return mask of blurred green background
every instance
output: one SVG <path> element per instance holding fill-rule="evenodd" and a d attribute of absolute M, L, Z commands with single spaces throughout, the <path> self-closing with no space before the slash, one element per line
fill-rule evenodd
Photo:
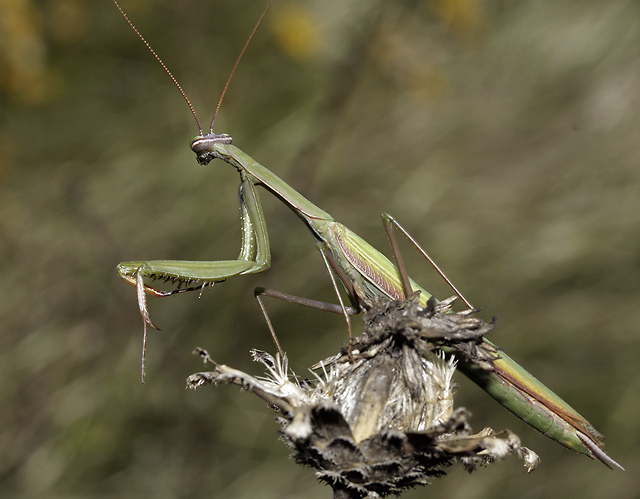
<path fill-rule="evenodd" d="M 457 403 L 471 410 L 473 427 L 511 428 L 542 457 L 542 466 L 529 476 L 514 458 L 467 476 L 461 469 L 405 497 L 640 497 L 640 367 L 640 3 L 629 1 L 514 2 L 467 0 L 408 1 L 276 0 L 239 68 L 218 118 L 215 131 L 231 133 L 234 143 L 380 249 L 389 248 L 378 215 L 388 210 L 411 231 L 487 319 L 499 317 L 492 339 L 584 414 L 607 438 L 607 451 L 629 471 L 616 472 L 558 446 L 522 423 L 461 376 Z M 322 300 L 335 299 L 311 237 L 295 216 L 265 192 L 263 196 L 274 255 L 270 271 L 222 283 L 203 293 L 149 300 L 153 319 L 164 330 L 149 337 L 147 384 L 138 382 L 142 326 L 133 289 L 115 276 L 117 262 L 140 259 L 223 259 L 236 257 L 240 239 L 236 202 L 237 174 L 221 161 L 199 168 L 187 143 L 198 132 L 183 99 L 109 0 L 2 0 L 0 10 L 0 497 L 199 497 L 327 498 L 331 490 L 316 483 L 312 470 L 296 467 L 277 438 L 274 418 L 259 399 L 230 387 L 186 392 L 184 379 L 203 365 L 190 353 L 195 346 L 206 348 L 216 360 L 255 374 L 262 370 L 248 358 L 250 347 L 274 351 L 251 290 L 260 285 Z M 206 126 L 232 64 L 265 5 L 265 1 L 122 0 L 123 7 L 184 86 Z M 271 317 L 296 373 L 337 350 L 347 337 L 341 317 L 270 301 Z M 442 298 L 451 294 L 407 244 L 405 254 L 413 277 Z"/>

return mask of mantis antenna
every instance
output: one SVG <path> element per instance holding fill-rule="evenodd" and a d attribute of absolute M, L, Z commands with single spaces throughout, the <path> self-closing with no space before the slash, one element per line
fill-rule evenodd
<path fill-rule="evenodd" d="M 273 2 L 272 0 L 266 7 L 258 21 L 254 27 L 235 63 L 226 82 L 215 110 L 210 127 L 210 133 L 213 134 L 214 123 L 224 97 L 229 86 L 231 80 L 237 68 L 249 45 Z M 201 135 L 202 133 L 202 129 L 200 129 Z"/>
<path fill-rule="evenodd" d="M 164 63 L 148 42 L 139 31 L 121 7 L 117 0 L 112 0 L 117 8 L 130 26 L 168 75 L 179 91 L 186 102 L 194 117 L 201 135 L 203 135 L 203 130 L 199 119 L 194 107 L 190 101 L 186 93 L 172 73 Z M 267 6 L 256 24 L 236 61 L 228 78 L 222 92 L 214 113 L 209 132 L 213 133 L 213 126 L 222 102 L 228 88 L 231 80 L 241 60 L 245 53 L 257 30 L 267 13 L 272 3 L 272 0 Z"/>

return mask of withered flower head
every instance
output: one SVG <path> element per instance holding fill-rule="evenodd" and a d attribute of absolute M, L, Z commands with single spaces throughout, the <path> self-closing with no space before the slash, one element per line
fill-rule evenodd
<path fill-rule="evenodd" d="M 497 433 L 488 427 L 474 435 L 467 421 L 469 414 L 464 408 L 454 409 L 452 377 L 456 366 L 455 355 L 462 355 L 480 365 L 490 367 L 496 352 L 481 339 L 494 327 L 475 316 L 473 310 L 454 314 L 451 310 L 454 298 L 438 303 L 431 299 L 426 308 L 419 305 L 416 299 L 401 302 L 378 298 L 364 316 L 364 332 L 336 355 L 313 366 L 314 379 L 302 381 L 289 371 L 287 358 L 274 357 L 264 352 L 252 350 L 253 359 L 266 366 L 267 376 L 256 377 L 214 362 L 204 350 L 198 349 L 198 353 L 215 366 L 215 371 L 192 374 L 187 381 L 188 388 L 196 388 L 204 384 L 225 382 L 239 385 L 264 399 L 278 412 L 284 441 L 293 449 L 295 460 L 316 469 L 318 478 L 333 487 L 335 497 L 353 498 L 380 497 L 400 493 L 444 474 L 444 468 L 458 461 L 469 471 L 513 453 L 522 458 L 529 472 L 536 467 L 540 459 L 534 452 L 520 445 L 519 437 L 507 430 Z"/>

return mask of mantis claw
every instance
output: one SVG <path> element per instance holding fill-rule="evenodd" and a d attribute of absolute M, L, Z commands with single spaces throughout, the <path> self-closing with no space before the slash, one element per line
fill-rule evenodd
<path fill-rule="evenodd" d="M 144 383 L 145 373 L 146 346 L 147 336 L 147 324 L 157 330 L 161 330 L 151 321 L 146 300 L 145 285 L 139 268 L 136 274 L 136 287 L 138 302 L 140 313 L 143 319 L 143 336 L 141 360 L 141 382 Z"/>
<path fill-rule="evenodd" d="M 146 324 L 157 330 L 161 330 L 151 320 L 149 314 L 146 297 L 146 293 L 149 287 L 144 284 L 143 277 L 139 269 L 136 273 L 136 286 L 139 309 L 141 315 L 144 321 L 146 328 Z"/>

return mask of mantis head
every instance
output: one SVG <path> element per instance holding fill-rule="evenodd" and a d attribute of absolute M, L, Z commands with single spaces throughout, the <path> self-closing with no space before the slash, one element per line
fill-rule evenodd
<path fill-rule="evenodd" d="M 195 119 L 200 134 L 193 139 L 190 146 L 197 156 L 197 160 L 199 164 L 205 165 L 217 157 L 214 151 L 216 144 L 231 144 L 232 140 L 230 136 L 225 134 L 214 134 L 213 129 L 214 123 L 223 100 L 232 78 L 248 46 L 269 9 L 271 2 L 266 7 L 245 44 L 233 67 L 224 87 L 215 110 L 210 127 L 210 133 L 205 135 L 196 111 L 179 82 L 135 26 L 124 11 L 120 6 L 117 0 L 113 0 L 115 5 L 130 26 L 168 75 L 175 85 L 186 102 Z"/>
<path fill-rule="evenodd" d="M 191 148 L 196 154 L 198 163 L 202 165 L 206 165 L 211 161 L 217 157 L 215 153 L 215 146 L 218 144 L 231 144 L 232 140 L 231 136 L 224 134 L 218 134 L 210 133 L 205 135 L 200 135 L 193 138 L 191 142 Z"/>

